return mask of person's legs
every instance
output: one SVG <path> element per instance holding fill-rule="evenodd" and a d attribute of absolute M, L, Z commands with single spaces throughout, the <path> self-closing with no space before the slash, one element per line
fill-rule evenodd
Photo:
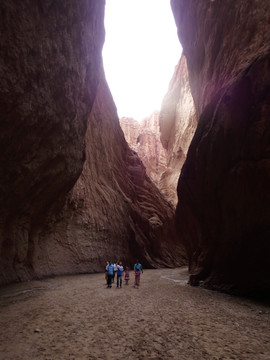
<path fill-rule="evenodd" d="M 120 276 L 118 274 L 117 276 L 117 289 L 119 286 L 119 280 Z"/>
<path fill-rule="evenodd" d="M 136 274 L 135 279 L 135 287 L 137 287 L 138 289 L 140 282 L 140 275 L 138 274 Z"/>
<path fill-rule="evenodd" d="M 112 275 L 109 275 L 108 273 L 108 280 L 107 287 L 110 287 L 111 289 L 111 285 Z"/>
<path fill-rule="evenodd" d="M 122 275 L 120 275 L 120 289 L 122 286 Z"/>

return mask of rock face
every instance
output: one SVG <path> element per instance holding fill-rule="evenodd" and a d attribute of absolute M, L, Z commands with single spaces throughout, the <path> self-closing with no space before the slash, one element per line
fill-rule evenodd
<path fill-rule="evenodd" d="M 166 152 L 162 145 L 160 140 L 159 119 L 159 112 L 155 111 L 150 116 L 143 119 L 141 123 L 131 118 L 120 118 L 120 124 L 124 132 L 125 137 L 128 143 L 133 150 L 136 151 L 145 166 L 147 174 L 157 187 L 159 188 L 161 176 L 166 170 Z M 168 197 L 167 200 L 171 200 Z"/>
<path fill-rule="evenodd" d="M 120 257 L 124 264 L 132 264 L 138 256 L 145 267 L 175 266 L 185 263 L 185 252 L 176 237 L 173 224 L 174 216 L 173 208 L 164 200 L 158 190 L 146 175 L 145 169 L 137 154 L 128 147 L 120 126 L 116 108 L 101 69 L 101 77 L 95 102 L 88 123 L 86 135 L 86 159 L 82 173 L 69 195 L 59 220 L 53 226 L 48 233 L 48 238 L 46 242 L 40 241 L 41 233 L 36 240 L 36 250 L 32 264 L 39 276 L 48 275 L 52 272 L 56 274 L 93 271 L 103 271 L 107 260 L 117 261 Z M 46 263 L 45 268 L 40 268 L 39 259 L 44 253 L 50 255 L 43 259 Z"/>
<path fill-rule="evenodd" d="M 32 241 L 32 234 L 43 226 L 47 216 L 51 218 L 69 190 L 73 187 L 82 170 L 85 157 L 85 134 L 87 122 L 95 97 L 99 80 L 98 72 L 101 61 L 101 52 L 104 39 L 104 1 L 83 1 L 78 4 L 72 1 L 31 1 L 27 0 L 22 2 L 3 0 L 0 5 L 1 50 L 0 63 L 1 80 L 0 97 L 0 107 L 1 119 L 0 126 L 1 148 L 0 155 L 1 169 L 0 192 L 0 214 L 1 282 L 32 276 L 31 259 L 33 250 Z"/>
<path fill-rule="evenodd" d="M 123 117 L 119 119 L 120 125 L 124 133 L 125 138 L 131 149 L 132 149 L 137 152 L 138 152 L 138 138 L 140 134 L 141 130 L 141 125 L 138 121 L 133 118 L 129 117 Z"/>
<path fill-rule="evenodd" d="M 182 166 L 185 160 L 189 145 L 194 134 L 197 123 L 196 113 L 193 99 L 190 88 L 186 60 L 185 56 L 182 56 L 176 68 L 167 93 L 164 98 L 160 114 L 157 110 L 151 116 L 144 119 L 141 123 L 131 118 L 121 118 L 120 123 L 125 135 L 127 141 L 133 150 L 137 152 L 139 156 L 146 168 L 146 172 L 160 190 L 164 196 L 175 208 L 178 200 L 177 195 L 177 185 Z"/>
<path fill-rule="evenodd" d="M 191 88 L 198 116 L 198 126 L 188 152 L 187 159 L 181 173 L 178 189 L 179 202 L 176 215 L 178 230 L 188 252 L 191 276 L 190 283 L 197 284 L 202 280 L 206 286 L 223 290 L 247 292 L 270 291 L 270 268 L 268 256 L 270 249 L 270 107 L 270 27 L 269 22 L 270 4 L 268 0 L 250 2 L 242 1 L 194 1 L 170 0 L 178 28 L 178 33 L 188 65 Z"/>
<path fill-rule="evenodd" d="M 161 135 L 160 138 L 163 146 L 167 151 L 167 159 L 166 170 L 162 175 L 159 185 L 162 193 L 176 206 L 178 200 L 177 195 L 177 185 L 182 166 L 186 158 L 187 152 L 195 131 L 197 123 L 196 113 L 194 103 L 189 84 L 188 72 L 187 68 L 186 59 L 183 54 L 177 66 L 176 66 L 174 74 L 169 86 L 169 89 L 163 100 L 159 118 L 160 130 Z"/>
<path fill-rule="evenodd" d="M 105 261 L 112 256 L 114 261 L 120 257 L 127 262 L 139 256 L 144 265 L 153 266 L 176 265 L 183 262 L 183 251 L 177 240 L 173 228 L 173 211 L 146 175 L 142 164 L 134 152 L 128 148 L 121 131 L 115 108 L 103 75 L 101 53 L 104 37 L 104 1 L 88 0 L 78 2 L 70 1 L 18 1 L 3 0 L 0 5 L 1 22 L 0 72 L 1 76 L 0 103 L 1 170 L 0 187 L 0 284 L 42 276 L 90 271 L 103 271 Z"/>

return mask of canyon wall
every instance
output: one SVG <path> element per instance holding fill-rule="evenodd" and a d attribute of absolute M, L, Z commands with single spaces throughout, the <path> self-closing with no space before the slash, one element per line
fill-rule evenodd
<path fill-rule="evenodd" d="M 270 5 L 269 0 L 253 1 L 198 1 L 170 0 L 178 29 L 178 33 L 187 61 L 191 88 L 198 117 L 198 126 L 188 152 L 186 161 L 182 170 L 178 186 L 179 201 L 176 213 L 176 221 L 179 234 L 188 251 L 191 285 L 203 282 L 205 286 L 226 291 L 235 291 L 247 293 L 270 292 L 270 268 L 268 256 L 270 249 L 270 108 L 270 25 L 269 21 Z"/>
<path fill-rule="evenodd" d="M 176 236 L 174 225 L 174 210 L 165 200 L 146 174 L 144 166 L 136 153 L 128 147 L 119 123 L 117 111 L 101 67 L 101 75 L 96 98 L 88 122 L 86 137 L 86 159 L 82 173 L 69 195 L 57 222 L 53 224 L 46 232 L 46 241 L 42 241 L 43 234 L 39 232 L 35 238 L 35 254 L 32 260 L 32 265 L 39 276 L 54 274 L 95 271 L 103 271 L 107 260 L 117 261 L 121 259 L 124 264 L 131 266 L 138 257 L 145 267 L 156 267 L 186 264 L 185 253 Z M 41 256 L 44 267 L 39 266 Z"/>
<path fill-rule="evenodd" d="M 137 152 L 139 156 L 146 168 L 146 172 L 156 185 L 164 196 L 175 208 L 178 200 L 177 195 L 177 184 L 186 155 L 197 125 L 197 121 L 195 107 L 189 84 L 188 70 L 185 56 L 182 55 L 170 82 L 168 91 L 163 100 L 160 112 L 156 111 L 150 116 L 145 118 L 141 123 L 131 118 L 121 118 L 120 123 L 125 135 L 127 141 L 133 150 Z"/>
<path fill-rule="evenodd" d="M 157 187 L 160 188 L 160 180 L 163 173 L 166 169 L 167 155 L 165 150 L 162 145 L 160 140 L 159 117 L 159 111 L 154 111 L 149 117 L 145 117 L 141 122 L 139 122 L 131 118 L 120 118 L 120 124 L 126 139 L 131 148 L 136 151 L 145 166 L 147 174 Z M 168 197 L 167 200 L 171 200 Z"/>
<path fill-rule="evenodd" d="M 96 94 L 99 78 L 99 71 L 104 34 L 103 18 L 104 14 L 104 1 L 83 1 L 79 3 L 71 1 L 32 1 L 28 0 L 20 2 L 3 0 L 0 5 L 1 16 L 0 27 L 1 34 L 0 61 L 1 82 L 0 95 L 0 147 L 1 178 L 0 183 L 0 216 L 1 282 L 32 276 L 31 259 L 33 250 L 32 241 L 33 232 L 43 226 L 47 216 L 52 217 L 56 210 L 75 183 L 82 170 L 85 158 L 85 134 L 87 122 Z"/>
<path fill-rule="evenodd" d="M 131 149 L 132 149 L 137 152 L 138 148 L 138 138 L 141 131 L 141 127 L 140 122 L 133 118 L 129 117 L 123 117 L 119 119 L 120 125 L 123 131 L 125 138 Z"/>
<path fill-rule="evenodd" d="M 182 55 L 178 64 L 175 68 L 174 74 L 170 82 L 168 91 L 163 100 L 159 117 L 160 133 L 160 139 L 164 148 L 167 150 L 167 158 L 166 169 L 163 173 L 159 183 L 160 190 L 172 203 L 176 207 L 178 201 L 177 194 L 177 185 L 180 173 L 187 154 L 188 149 L 197 125 L 197 120 L 195 107 L 189 84 L 188 70 L 185 56 Z"/>
<path fill-rule="evenodd" d="M 160 190 L 160 180 L 163 173 L 166 169 L 167 155 L 165 150 L 160 140 L 159 115 L 159 111 L 155 111 L 149 116 L 144 118 L 141 123 L 141 131 L 138 138 L 139 151 L 138 153 L 149 172 L 148 174 L 155 184 Z M 170 200 L 169 198 L 166 199 Z"/>
<path fill-rule="evenodd" d="M 0 97 L 1 176 L 0 186 L 0 284 L 50 275 L 96 271 L 103 271 L 105 262 L 110 258 L 115 261 L 120 258 L 127 263 L 139 258 L 145 266 L 169 266 L 178 265 L 185 262 L 185 255 L 173 229 L 173 209 L 162 197 L 145 173 L 145 169 L 138 157 L 126 144 L 103 73 L 101 54 L 104 38 L 104 0 L 64 1 L 18 1 L 2 0 L 0 6 L 1 28 L 0 67 L 1 82 Z"/>

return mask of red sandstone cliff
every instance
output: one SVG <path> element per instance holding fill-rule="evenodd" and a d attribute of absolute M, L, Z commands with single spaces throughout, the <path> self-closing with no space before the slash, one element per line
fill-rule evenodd
<path fill-rule="evenodd" d="M 178 186 L 179 202 L 177 208 L 176 219 L 179 233 L 188 251 L 191 276 L 191 283 L 196 284 L 201 280 L 207 285 L 218 289 L 247 292 L 270 291 L 270 269 L 268 255 L 270 251 L 270 154 L 269 150 L 270 136 L 270 42 L 270 26 L 269 22 L 270 4 L 268 0 L 256 1 L 198 1 L 170 0 L 177 25 L 179 37 L 187 60 L 191 89 L 199 118 L 198 126 L 188 152 Z"/>
<path fill-rule="evenodd" d="M 188 148 L 194 134 L 197 123 L 194 104 L 190 89 L 186 59 L 182 56 L 176 68 L 172 79 L 169 85 L 169 89 L 163 100 L 162 107 L 160 113 L 156 111 L 150 117 L 146 118 L 140 123 L 131 118 L 124 118 L 120 119 L 120 123 L 129 144 L 133 150 L 137 152 L 146 168 L 146 172 L 158 187 L 167 200 L 176 208 L 177 202 L 177 185 L 182 166 L 186 158 Z"/>
<path fill-rule="evenodd" d="M 78 3 L 70 0 L 62 1 L 33 2 L 28 0 L 22 2 L 3 0 L 0 5 L 1 52 L 0 61 L 1 88 L 0 97 L 1 176 L 0 181 L 0 284 L 49 275 L 93 271 L 103 271 L 105 260 L 122 258 L 125 262 L 131 262 L 138 256 L 145 266 L 179 265 L 184 262 L 183 250 L 176 238 L 173 226 L 173 210 L 146 175 L 144 167 L 138 157 L 126 144 L 117 117 L 114 105 L 103 75 L 101 53 L 104 37 L 103 19 L 104 15 L 104 1 L 83 0 Z"/>
<path fill-rule="evenodd" d="M 103 19 L 104 15 L 104 1 L 83 0 L 79 3 L 70 0 L 64 1 L 17 1 L 3 0 L 0 4 L 0 30 L 1 34 L 0 59 L 0 75 L 1 79 L 0 96 L 0 149 L 1 174 L 0 181 L 0 268 L 1 274 L 0 283 L 34 276 L 31 259 L 35 251 L 33 238 L 36 231 L 40 231 L 45 225 L 48 217 L 50 223 L 61 207 L 67 193 L 74 185 L 82 171 L 85 158 L 85 135 L 88 117 L 95 99 L 99 78 L 99 71 L 104 33 Z M 40 259 L 40 268 L 42 266 L 44 253 Z M 41 238 L 40 242 L 45 242 L 46 238 Z"/>
<path fill-rule="evenodd" d="M 155 111 L 148 117 L 144 118 L 142 122 L 140 123 L 134 119 L 125 117 L 120 119 L 120 124 L 124 132 L 126 140 L 132 149 L 137 152 L 145 167 L 147 174 L 159 189 L 160 180 L 163 173 L 166 169 L 166 152 L 162 145 L 160 140 L 159 121 L 159 112 Z M 171 201 L 168 197 L 167 201 Z"/>
<path fill-rule="evenodd" d="M 36 248 L 35 255 L 32 260 L 32 265 L 39 276 L 48 275 L 53 272 L 57 274 L 103 270 L 105 262 L 111 259 L 115 261 L 121 258 L 124 264 L 131 264 L 138 258 L 147 267 L 173 266 L 185 263 L 185 257 L 183 249 L 176 237 L 173 223 L 174 219 L 174 210 L 162 197 L 158 190 L 146 175 L 145 169 L 137 154 L 128 147 L 120 126 L 116 108 L 101 69 L 101 76 L 96 99 L 88 123 L 86 135 L 86 159 L 82 173 L 69 195 L 61 214 L 46 236 L 48 241 L 39 241 L 43 234 L 38 234 L 36 241 Z M 40 268 L 38 258 L 42 256 L 46 267 Z M 46 258 L 41 254 L 47 254 Z"/>
<path fill-rule="evenodd" d="M 136 120 L 132 118 L 127 117 L 123 117 L 119 119 L 120 125 L 123 131 L 125 138 L 131 149 L 132 149 L 137 152 L 138 150 L 138 138 L 141 131 L 141 124 Z"/>
<path fill-rule="evenodd" d="M 196 112 L 189 84 L 189 80 L 186 59 L 183 54 L 176 68 L 172 79 L 169 85 L 169 89 L 163 100 L 159 118 L 160 130 L 160 138 L 163 145 L 167 152 L 167 159 L 166 170 L 162 175 L 159 185 L 162 193 L 176 206 L 178 201 L 177 194 L 177 185 L 182 166 L 186 158 L 187 152 L 195 131 L 197 124 Z"/>

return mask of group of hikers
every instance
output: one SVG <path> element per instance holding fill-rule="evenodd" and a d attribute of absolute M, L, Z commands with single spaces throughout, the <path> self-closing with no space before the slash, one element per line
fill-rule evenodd
<path fill-rule="evenodd" d="M 124 275 L 125 285 L 128 285 L 130 278 L 130 268 L 127 266 L 124 268 L 121 261 L 114 263 L 110 261 L 108 261 L 106 265 L 105 272 L 105 276 L 107 287 L 108 288 L 112 288 L 112 283 L 114 283 L 115 277 L 116 275 L 117 280 L 116 284 L 117 288 L 122 288 L 122 284 L 123 280 L 122 280 L 124 272 Z M 140 276 L 142 272 L 143 274 L 143 270 L 142 266 L 138 260 L 137 260 L 134 266 L 134 276 L 135 274 L 134 286 L 135 288 L 139 288 L 140 282 Z"/>

